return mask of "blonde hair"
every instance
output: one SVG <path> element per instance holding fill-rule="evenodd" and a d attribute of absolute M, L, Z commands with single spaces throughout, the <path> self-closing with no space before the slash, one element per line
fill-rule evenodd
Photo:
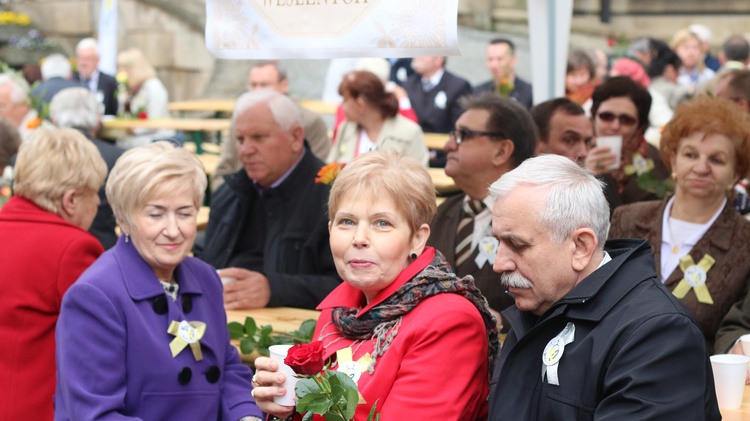
<path fill-rule="evenodd" d="M 111 171 L 106 186 L 106 195 L 119 224 L 132 225 L 132 214 L 136 209 L 145 205 L 148 200 L 158 195 L 187 191 L 193 194 L 195 208 L 198 209 L 202 203 L 207 184 L 207 178 L 203 166 L 195 155 L 166 141 L 160 141 L 128 150 L 120 157 Z"/>
<path fill-rule="evenodd" d="M 41 208 L 55 214 L 61 214 L 61 201 L 65 192 L 71 189 L 80 192 L 99 190 L 107 176 L 107 167 L 96 146 L 78 131 L 66 128 L 37 128 L 29 139 L 21 144 L 15 166 L 14 183 L 15 193 L 33 202 Z"/>
<path fill-rule="evenodd" d="M 144 82 L 149 79 L 156 77 L 156 72 L 154 68 L 140 49 L 132 48 L 121 52 L 118 54 L 117 59 L 118 70 L 126 71 L 128 74 L 128 84 L 132 87 L 139 86 Z"/>
<path fill-rule="evenodd" d="M 676 52 L 677 48 L 692 38 L 698 41 L 699 45 L 702 45 L 702 41 L 698 35 L 692 32 L 688 28 L 684 28 L 679 30 L 675 33 L 670 41 L 669 46 L 672 50 Z M 705 68 L 705 62 L 704 64 L 705 55 L 701 52 L 698 62 L 696 66 L 701 73 Z"/>
<path fill-rule="evenodd" d="M 330 192 L 328 205 L 329 211 L 329 218 L 332 222 L 344 195 L 375 198 L 387 195 L 393 200 L 397 208 L 406 219 L 410 226 L 413 235 L 422 224 L 429 224 L 436 212 L 436 194 L 431 177 L 422 164 L 414 158 L 391 151 L 371 151 L 356 158 L 344 167 L 335 180 Z"/>

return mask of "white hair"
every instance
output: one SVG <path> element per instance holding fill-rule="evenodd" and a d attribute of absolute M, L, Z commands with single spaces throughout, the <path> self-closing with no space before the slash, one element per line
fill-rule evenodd
<path fill-rule="evenodd" d="M 706 26 L 701 24 L 693 24 L 689 26 L 689 31 L 695 35 L 703 42 L 711 42 L 712 37 L 712 33 L 710 29 Z"/>
<path fill-rule="evenodd" d="M 285 95 L 270 89 L 261 89 L 244 93 L 237 99 L 232 116 L 232 124 L 234 125 L 238 117 L 242 115 L 245 111 L 259 104 L 264 103 L 268 106 L 277 124 L 284 130 L 289 130 L 295 125 L 302 127 L 302 116 L 300 108 L 295 102 Z"/>
<path fill-rule="evenodd" d="M 527 159 L 512 171 L 506 173 L 490 186 L 489 192 L 495 199 L 505 197 L 518 185 L 538 186 L 539 194 L 546 194 L 546 201 L 543 205 L 538 220 L 546 227 L 550 239 L 557 244 L 566 240 L 573 231 L 580 228 L 589 228 L 593 230 L 599 242 L 598 248 L 602 248 L 607 238 L 610 224 L 609 217 L 609 207 L 603 192 L 604 184 L 595 177 L 593 173 L 579 166 L 569 159 L 562 156 L 549 154 Z"/>
<path fill-rule="evenodd" d="M 99 55 L 98 48 L 98 43 L 95 39 L 91 38 L 83 38 L 77 45 L 75 50 L 77 54 L 83 50 L 93 49 L 97 56 Z"/>
<path fill-rule="evenodd" d="M 69 59 L 61 54 L 53 54 L 46 57 L 43 61 L 41 68 L 42 79 L 45 81 L 55 77 L 59 77 L 69 79 L 72 73 L 72 68 Z"/>
<path fill-rule="evenodd" d="M 11 101 L 15 104 L 23 104 L 30 105 L 29 92 L 29 87 L 27 82 L 19 76 L 8 72 L 0 74 L 0 85 L 7 85 L 11 87 Z"/>
<path fill-rule="evenodd" d="M 97 99 L 95 95 L 87 89 L 82 87 L 74 87 L 65 89 L 56 94 L 51 101 L 49 110 L 50 116 L 56 126 L 61 127 L 73 128 L 81 130 L 90 131 L 97 127 L 102 113 L 102 105 Z"/>

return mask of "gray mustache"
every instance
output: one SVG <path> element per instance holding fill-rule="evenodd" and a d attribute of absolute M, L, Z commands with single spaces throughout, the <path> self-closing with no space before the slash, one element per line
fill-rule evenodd
<path fill-rule="evenodd" d="M 532 286 L 531 282 L 526 278 L 519 273 L 515 271 L 513 272 L 508 272 L 501 274 L 501 282 L 505 287 L 522 288 L 531 288 Z"/>

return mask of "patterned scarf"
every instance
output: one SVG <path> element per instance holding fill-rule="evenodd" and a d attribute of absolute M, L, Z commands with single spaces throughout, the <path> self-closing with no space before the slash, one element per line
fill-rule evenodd
<path fill-rule="evenodd" d="M 350 339 L 367 340 L 377 338 L 368 370 L 372 375 L 377 358 L 384 354 L 397 335 L 403 317 L 425 299 L 441 293 L 455 293 L 467 298 L 479 311 L 485 324 L 489 343 L 488 355 L 490 371 L 494 368 L 494 361 L 499 349 L 498 331 L 496 325 L 496 320 L 489 310 L 487 301 L 475 285 L 471 275 L 460 279 L 454 274 L 441 253 L 436 250 L 436 255 L 427 267 L 399 288 L 396 292 L 381 303 L 375 306 L 360 318 L 356 317 L 360 309 L 340 307 L 334 308 L 332 314 L 332 322 L 342 336 Z"/>

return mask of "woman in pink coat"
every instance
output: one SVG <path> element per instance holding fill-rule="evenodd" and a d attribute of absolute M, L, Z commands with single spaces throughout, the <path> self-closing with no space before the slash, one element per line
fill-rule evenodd
<path fill-rule="evenodd" d="M 317 307 L 322 311 L 314 337 L 322 341 L 326 349 L 325 357 L 334 359 L 331 369 L 338 369 L 347 361 L 336 361 L 337 351 L 351 348 L 352 361 L 369 361 L 353 378 L 367 403 L 359 405 L 354 420 L 365 420 L 375 401 L 382 420 L 411 419 L 474 420 L 482 414 L 487 399 L 490 363 L 498 349 L 497 330 L 485 300 L 470 277 L 457 278 L 438 250 L 424 246 L 430 233 L 429 223 L 436 210 L 434 189 L 428 173 L 415 159 L 390 152 L 376 151 L 363 155 L 344 168 L 335 181 L 329 199 L 329 225 L 331 249 L 338 272 L 345 281 Z M 276 372 L 278 365 L 270 359 L 257 358 L 254 395 L 259 406 L 265 412 L 281 417 L 291 416 L 295 408 L 276 405 L 271 398 L 284 394 L 283 374 Z"/>
<path fill-rule="evenodd" d="M 0 291 L 0 336 L 3 342 L 0 349 L 0 420 L 53 420 L 53 395 L 55 388 L 55 328 L 63 295 L 85 269 L 91 265 L 104 250 L 94 236 L 87 232 L 96 214 L 99 202 L 98 191 L 107 174 L 107 168 L 95 145 L 77 131 L 70 129 L 37 129 L 32 138 L 22 144 L 15 165 L 15 195 L 0 209 Z"/>

